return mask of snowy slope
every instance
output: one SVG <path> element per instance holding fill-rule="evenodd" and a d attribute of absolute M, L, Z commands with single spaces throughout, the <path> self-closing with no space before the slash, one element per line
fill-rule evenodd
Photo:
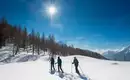
<path fill-rule="evenodd" d="M 40 56 L 45 55 L 49 54 L 47 53 L 49 52 L 44 52 L 41 50 L 40 49 L 41 54 L 39 55 L 37 55 L 37 53 L 33 55 L 32 54 L 32 49 L 28 48 L 27 49 L 27 50 L 24 51 L 23 47 L 22 49 L 21 47 L 17 55 L 13 56 L 13 45 L 11 44 L 7 44 L 6 46 L 1 48 L 0 51 L 0 64 L 3 64 L 15 62 L 20 62 L 33 61 L 37 60 Z M 28 53 L 27 52 L 28 49 Z"/>
<path fill-rule="evenodd" d="M 52 73 L 50 73 L 50 65 L 48 60 L 49 60 L 48 52 L 44 53 L 46 54 L 45 56 L 33 55 L 31 54 L 33 53 L 28 53 L 24 52 L 21 50 L 20 54 L 17 55 L 12 57 L 8 57 L 12 54 L 12 50 L 11 47 L 7 47 L 7 46 L 0 49 L 0 61 L 1 59 L 0 66 L 0 80 L 130 80 L 130 75 L 129 77 L 130 71 L 130 62 L 128 62 L 110 61 L 97 59 L 83 56 L 75 55 L 79 61 L 80 63 L 79 69 L 82 76 L 80 76 L 75 73 L 74 66 L 71 64 L 74 56 L 62 57 L 61 58 L 63 61 L 63 66 L 62 66 L 65 73 L 63 74 L 59 74 L 58 72 Z M 57 65 L 55 65 L 55 66 L 57 70 Z M 10 64 L 7 64 L 8 63 Z"/>
<path fill-rule="evenodd" d="M 9 45 L 5 46 L 7 47 L 2 47 L 0 50 L 0 62 L 1 62 L 11 56 L 12 52 L 13 49 L 11 44 Z"/>
<path fill-rule="evenodd" d="M 56 72 L 55 74 L 50 74 L 49 71 L 49 65 L 50 67 L 47 57 L 48 59 L 48 56 L 44 56 L 39 59 L 35 61 L 31 61 L 22 63 L 13 63 L 2 65 L 0 65 L 0 80 L 88 80 L 88 76 L 89 78 L 90 76 L 91 80 L 130 80 L 130 75 L 129 77 L 130 71 L 130 62 L 118 62 L 103 60 L 96 59 L 82 56 L 76 56 L 78 59 L 79 60 L 81 69 L 79 68 L 81 73 L 83 73 L 85 74 L 84 77 L 80 77 L 75 73 L 73 65 L 72 68 L 72 72 L 71 69 L 71 62 L 73 58 L 73 56 L 65 57 L 61 57 L 61 58 L 63 61 L 63 69 L 65 73 L 64 75 L 60 75 Z"/>

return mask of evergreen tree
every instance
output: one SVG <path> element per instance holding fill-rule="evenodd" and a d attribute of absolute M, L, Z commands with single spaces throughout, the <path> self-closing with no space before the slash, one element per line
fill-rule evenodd
<path fill-rule="evenodd" d="M 22 49 L 23 47 L 25 51 L 25 49 L 27 44 L 27 30 L 25 26 L 23 31 L 22 38 L 23 38 L 22 45 Z"/>

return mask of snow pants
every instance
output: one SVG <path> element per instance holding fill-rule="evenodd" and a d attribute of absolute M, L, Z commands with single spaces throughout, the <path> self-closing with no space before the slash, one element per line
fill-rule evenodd
<path fill-rule="evenodd" d="M 76 73 L 80 74 L 78 69 L 78 65 L 75 65 L 75 69 Z"/>
<path fill-rule="evenodd" d="M 54 71 L 55 69 L 54 64 L 51 64 L 51 72 L 53 68 Z"/>
<path fill-rule="evenodd" d="M 58 71 L 59 73 L 61 69 L 62 74 L 63 72 L 61 65 L 58 65 Z"/>

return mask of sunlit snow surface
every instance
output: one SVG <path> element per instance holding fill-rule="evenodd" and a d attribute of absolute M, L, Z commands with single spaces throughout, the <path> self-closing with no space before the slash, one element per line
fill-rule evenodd
<path fill-rule="evenodd" d="M 9 61 L 12 63 L 1 64 L 0 67 L 0 80 L 130 80 L 130 62 L 119 62 L 103 60 L 96 59 L 88 57 L 82 56 L 80 56 L 76 55 L 76 56 L 79 61 L 80 65 L 79 69 L 82 76 L 80 76 L 75 73 L 74 66 L 71 65 L 72 61 L 74 56 L 62 57 L 60 58 L 63 60 L 63 64 L 62 66 L 65 73 L 64 74 L 60 74 L 56 71 L 55 73 L 51 73 L 49 69 L 50 69 L 50 65 L 48 59 L 49 58 L 46 54 L 46 56 L 41 56 L 40 58 L 38 55 L 36 60 L 34 57 L 35 56 L 36 58 L 36 55 L 30 57 L 30 59 L 26 62 L 23 60 L 21 60 L 25 58 L 22 58 L 28 56 L 27 54 L 23 54 L 21 55 L 17 55 L 17 58 L 10 59 L 13 61 Z M 56 69 L 57 71 L 57 65 L 55 65 Z"/>

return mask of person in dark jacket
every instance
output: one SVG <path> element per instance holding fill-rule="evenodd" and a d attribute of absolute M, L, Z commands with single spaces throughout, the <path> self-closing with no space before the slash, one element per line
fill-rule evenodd
<path fill-rule="evenodd" d="M 55 68 L 54 65 L 55 61 L 53 57 L 53 55 L 50 60 L 51 66 L 51 70 L 52 72 L 52 68 L 55 72 Z"/>
<path fill-rule="evenodd" d="M 78 69 L 79 62 L 75 56 L 74 59 L 72 63 L 73 65 L 74 63 L 76 73 L 79 74 L 80 74 L 79 70 Z"/>
<path fill-rule="evenodd" d="M 60 69 L 62 73 L 64 73 L 62 69 L 62 61 L 59 56 L 57 60 L 58 66 L 58 72 L 60 72 Z"/>

